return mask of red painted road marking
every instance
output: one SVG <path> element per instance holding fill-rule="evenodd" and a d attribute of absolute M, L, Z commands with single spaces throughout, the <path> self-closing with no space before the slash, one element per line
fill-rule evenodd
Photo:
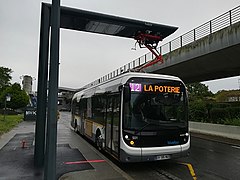
<path fill-rule="evenodd" d="M 87 161 L 82 161 L 68 162 L 63 163 L 69 165 L 75 164 L 79 164 L 88 163 L 92 163 L 105 162 L 105 160 L 85 160 Z"/>

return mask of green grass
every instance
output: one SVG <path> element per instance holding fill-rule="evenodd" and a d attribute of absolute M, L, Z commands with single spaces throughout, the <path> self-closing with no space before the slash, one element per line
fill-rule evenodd
<path fill-rule="evenodd" d="M 19 123 L 23 121 L 23 114 L 19 115 L 6 115 L 5 120 L 4 119 L 4 115 L 0 114 L 0 135 L 9 131 L 13 128 Z"/>
<path fill-rule="evenodd" d="M 240 126 L 240 118 L 235 118 L 231 119 L 225 119 L 224 124 L 227 125 Z"/>

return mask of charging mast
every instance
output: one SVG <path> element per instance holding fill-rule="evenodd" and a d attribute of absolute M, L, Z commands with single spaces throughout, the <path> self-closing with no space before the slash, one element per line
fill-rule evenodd
<path fill-rule="evenodd" d="M 56 155 L 57 133 L 57 107 L 59 72 L 59 44 L 60 28 L 108 35 L 135 39 L 140 46 L 144 46 L 150 50 L 156 58 L 153 62 L 140 68 L 144 68 L 149 66 L 156 62 L 163 62 L 160 54 L 156 50 L 157 43 L 177 30 L 177 27 L 169 26 L 143 21 L 136 20 L 99 13 L 65 7 L 60 7 L 60 0 L 52 0 L 52 5 L 46 3 L 42 3 L 42 8 L 40 34 L 38 82 L 37 122 L 36 120 L 34 160 L 35 167 L 40 168 L 44 167 L 44 179 L 50 179 L 48 180 L 56 179 Z M 48 67 L 49 32 L 51 26 L 50 57 L 50 67 Z M 49 80 L 49 90 L 47 94 L 47 83 Z"/>

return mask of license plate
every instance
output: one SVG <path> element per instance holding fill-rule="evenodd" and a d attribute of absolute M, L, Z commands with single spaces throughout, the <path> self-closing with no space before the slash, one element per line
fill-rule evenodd
<path fill-rule="evenodd" d="M 158 155 L 160 156 L 156 156 L 156 160 L 163 160 L 170 159 L 170 155 Z"/>

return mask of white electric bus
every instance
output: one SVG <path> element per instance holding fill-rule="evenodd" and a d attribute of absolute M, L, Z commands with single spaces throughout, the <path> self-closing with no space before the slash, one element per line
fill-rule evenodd
<path fill-rule="evenodd" d="M 71 125 L 74 129 L 94 142 L 98 148 L 105 151 L 121 162 L 131 162 L 152 161 L 163 160 L 181 157 L 187 155 L 190 147 L 190 138 L 188 124 L 188 101 L 186 88 L 183 82 L 177 77 L 172 76 L 143 73 L 138 73 L 128 72 L 111 79 L 88 88 L 76 93 L 73 97 L 72 102 L 72 114 Z"/>

